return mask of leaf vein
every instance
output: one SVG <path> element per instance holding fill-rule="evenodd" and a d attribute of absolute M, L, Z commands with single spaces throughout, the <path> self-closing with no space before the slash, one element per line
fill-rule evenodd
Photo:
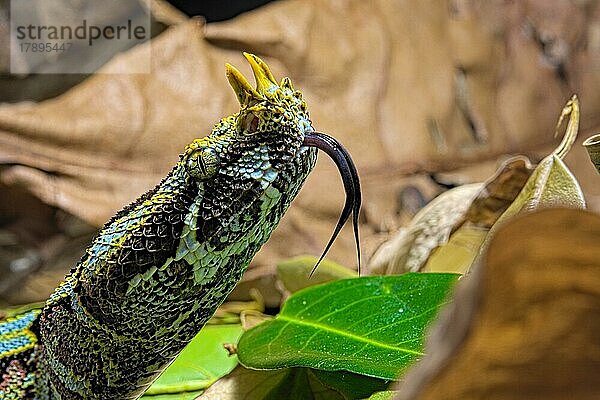
<path fill-rule="evenodd" d="M 289 324 L 295 324 L 305 326 L 319 330 L 321 330 L 352 339 L 359 342 L 370 344 L 374 346 L 421 356 L 425 354 L 424 353 L 417 351 L 400 347 L 368 338 L 363 337 L 325 325 L 314 322 L 303 321 L 287 316 L 279 315 L 276 319 L 282 320 Z"/>
<path fill-rule="evenodd" d="M 387 329 L 395 325 L 402 324 L 404 323 L 423 316 L 430 312 L 439 308 L 449 303 L 450 302 L 445 302 L 440 304 L 429 308 L 418 314 L 405 319 L 400 320 L 388 325 L 384 326 L 378 328 L 365 333 L 363 335 L 368 336 L 378 331 L 385 329 Z"/>

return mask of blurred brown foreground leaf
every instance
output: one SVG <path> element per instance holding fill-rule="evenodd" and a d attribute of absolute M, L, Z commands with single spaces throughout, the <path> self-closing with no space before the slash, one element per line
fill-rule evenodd
<path fill-rule="evenodd" d="M 515 218 L 501 227 L 490 241 L 487 252 L 458 287 L 452 304 L 434 328 L 426 346 L 426 356 L 405 378 L 398 400 L 430 400 L 460 399 L 464 400 L 597 399 L 600 395 L 600 296 L 600 216 L 583 210 L 565 209 L 548 209 Z"/>

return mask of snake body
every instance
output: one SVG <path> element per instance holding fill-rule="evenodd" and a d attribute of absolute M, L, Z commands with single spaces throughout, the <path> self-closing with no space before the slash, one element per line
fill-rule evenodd
<path fill-rule="evenodd" d="M 195 140 L 187 146 L 176 165 L 158 185 L 119 212 L 106 223 L 78 263 L 51 296 L 42 310 L 34 310 L 0 323 L 0 369 L 3 373 L 0 389 L 1 399 L 137 399 L 201 329 L 241 278 L 253 256 L 267 240 L 303 184 L 316 162 L 317 149 L 304 143 L 313 130 L 305 102 L 286 77 L 278 84 L 266 64 L 255 55 L 245 54 L 255 76 L 256 88 L 252 87 L 239 71 L 227 64 L 227 75 L 240 103 L 240 112 L 220 120 L 210 135 Z M 338 223 L 337 231 L 356 207 L 355 198 Z M 346 185 L 358 185 L 356 172 Z"/>

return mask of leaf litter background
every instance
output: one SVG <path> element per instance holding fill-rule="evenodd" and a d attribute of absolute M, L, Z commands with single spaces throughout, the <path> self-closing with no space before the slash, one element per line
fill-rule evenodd
<path fill-rule="evenodd" d="M 365 201 L 361 221 L 363 250 L 368 258 L 427 202 L 451 185 L 481 182 L 491 176 L 506 155 L 525 154 L 536 164 L 559 142 L 552 136 L 557 117 L 566 100 L 576 92 L 581 102 L 580 139 L 565 160 L 583 188 L 589 209 L 600 210 L 600 197 L 595 173 L 579 143 L 600 127 L 600 5 L 598 1 L 558 1 L 487 2 L 474 0 L 374 2 L 319 0 L 311 2 L 288 0 L 275 2 L 225 22 L 205 24 L 200 20 L 191 20 L 164 2 L 152 1 L 154 40 L 142 46 L 152 46 L 152 75 L 119 75 L 118 71 L 136 62 L 136 47 L 115 55 L 100 71 L 118 73 L 87 76 L 19 77 L 7 75 L 7 57 L 0 59 L 4 73 L 0 85 L 0 153 L 0 296 L 4 305 L 43 300 L 78 258 L 98 227 L 118 209 L 155 184 L 167 172 L 186 142 L 208 133 L 216 120 L 236 110 L 237 104 L 224 76 L 224 62 L 231 62 L 248 75 L 240 51 L 253 51 L 265 59 L 277 77 L 289 76 L 306 97 L 315 127 L 337 137 L 348 147 L 360 170 Z M 343 197 L 336 171 L 323 156 L 316 170 L 267 246 L 259 253 L 232 299 L 251 300 L 249 288 L 259 288 L 259 303 L 277 307 L 287 290 L 276 290 L 275 268 L 278 261 L 305 254 L 319 255 L 338 216 Z M 446 203 L 429 223 L 448 227 L 448 232 L 435 231 L 447 239 L 468 202 L 458 199 Z M 331 251 L 331 259 L 350 267 L 355 262 L 351 235 L 348 230 Z M 316 382 L 311 371 L 299 370 L 291 380 Z M 454 233 L 481 238 L 477 230 L 464 224 Z M 7 42 L 6 3 L 2 3 L 0 29 Z M 472 199 L 478 191 L 465 187 L 462 199 Z M 515 169 L 532 172 L 523 160 Z M 424 270 L 440 270 L 432 265 L 432 256 Z"/>
<path fill-rule="evenodd" d="M 359 166 L 365 197 L 362 225 L 364 251 L 367 256 L 396 229 L 419 200 L 405 195 L 413 188 L 427 201 L 442 190 L 428 178 L 430 173 L 450 184 L 484 180 L 495 169 L 498 158 L 507 153 L 541 154 L 551 145 L 556 114 L 574 91 L 582 101 L 582 132 L 593 132 L 600 122 L 597 110 L 600 105 L 600 38 L 597 34 L 600 12 L 598 2 L 534 1 L 509 3 L 468 1 L 370 2 L 311 1 L 278 1 L 225 22 L 206 24 L 188 19 L 163 3 L 153 2 L 156 21 L 166 29 L 152 40 L 152 75 L 102 74 L 91 76 L 59 96 L 37 102 L 26 101 L 0 106 L 0 197 L 4 270 L 16 259 L 21 261 L 11 267 L 18 272 L 40 268 L 50 274 L 35 273 L 36 279 L 47 278 L 45 283 L 28 282 L 15 293 L 13 281 L 0 288 L 6 302 L 20 303 L 42 298 L 77 258 L 94 230 L 118 209 L 155 184 L 171 166 L 184 145 L 193 138 L 207 134 L 217 119 L 236 110 L 236 101 L 224 78 L 223 65 L 227 60 L 245 69 L 240 52 L 250 50 L 265 58 L 278 77 L 289 75 L 306 96 L 316 128 L 338 137 L 348 148 Z M 245 278 L 270 287 L 274 261 L 295 255 L 320 253 L 344 199 L 334 168 L 324 157 L 292 208 Z M 584 152 L 577 146 L 567 160 L 584 187 L 590 207 L 595 208 L 594 171 L 589 168 Z M 24 83 L 30 78 L 6 77 L 2 82 L 4 95 L 12 100 L 17 92 L 26 100 L 44 97 Z M 333 260 L 353 266 L 352 237 L 346 232 L 330 254 Z M 136 61 L 136 48 L 116 55 L 103 69 L 114 72 Z M 267 295 L 267 304 L 277 304 L 280 299 Z"/>

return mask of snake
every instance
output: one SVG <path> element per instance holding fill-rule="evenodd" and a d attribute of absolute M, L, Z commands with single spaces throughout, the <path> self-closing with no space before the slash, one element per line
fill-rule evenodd
<path fill-rule="evenodd" d="M 101 229 L 81 258 L 40 309 L 33 309 L 0 322 L 0 399 L 68 400 L 83 399 L 138 399 L 198 333 L 240 280 L 254 255 L 268 239 L 315 166 L 319 149 L 331 157 L 340 172 L 346 194 L 346 200 L 332 235 L 315 267 L 321 262 L 346 222 L 352 217 L 359 269 L 360 255 L 358 220 L 361 204 L 361 191 L 358 173 L 349 153 L 335 138 L 314 130 L 303 96 L 287 77 L 277 82 L 266 63 L 253 54 L 244 53 L 255 78 L 255 87 L 232 65 L 226 63 L 226 76 L 240 104 L 238 112 L 220 120 L 209 135 L 194 140 L 185 147 L 176 164 L 156 186 L 116 213 Z"/>

